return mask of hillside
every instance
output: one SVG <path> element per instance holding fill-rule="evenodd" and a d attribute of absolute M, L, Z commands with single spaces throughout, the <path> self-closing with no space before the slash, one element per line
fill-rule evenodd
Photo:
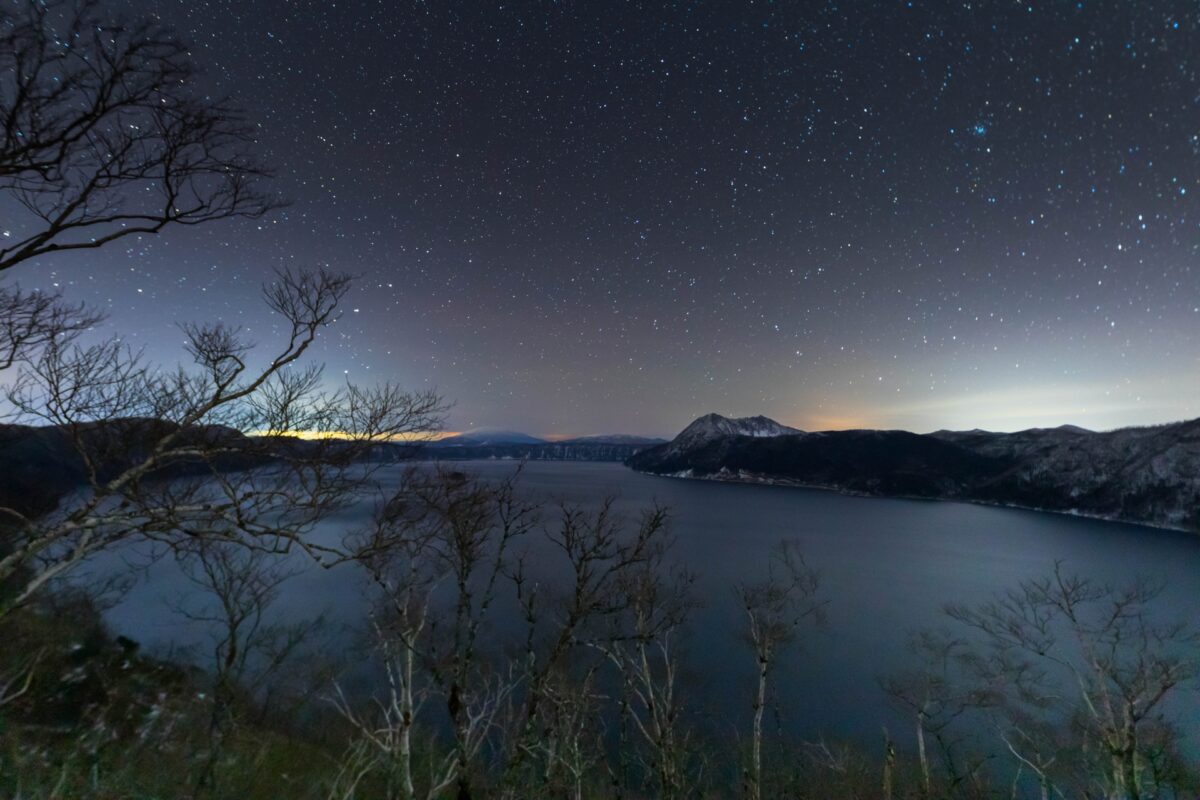
<path fill-rule="evenodd" d="M 59 426 L 0 425 L 0 506 L 26 513 L 42 513 L 53 508 L 64 494 L 88 483 L 88 473 L 79 449 L 87 452 L 100 480 L 109 480 L 144 457 L 162 436 L 178 428 L 174 423 L 144 418 L 127 418 L 70 429 Z M 182 431 L 179 444 L 203 444 L 206 448 L 219 447 L 220 453 L 209 460 L 197 456 L 164 460 L 149 477 L 166 478 L 205 474 L 214 471 L 233 471 L 266 464 L 285 458 L 303 458 L 321 448 L 328 458 L 343 442 L 313 441 L 290 437 L 248 436 L 225 426 L 205 425 Z M 387 461 L 410 459 L 417 450 L 416 445 L 384 443 L 372 445 L 364 456 L 372 460 Z M 363 457 L 363 453 L 355 451 L 355 457 Z"/>
<path fill-rule="evenodd" d="M 800 484 L 869 495 L 936 498 L 1019 506 L 1191 530 L 1200 529 L 1200 420 L 1147 428 L 1131 428 L 1099 433 L 1072 426 L 1007 433 L 940 431 L 930 434 L 889 431 L 859 430 L 806 433 L 788 429 L 766 436 L 739 432 L 737 424 L 726 426 L 709 415 L 694 422 L 671 442 L 644 450 L 627 460 L 628 465 L 640 471 L 684 477 Z"/>
<path fill-rule="evenodd" d="M 488 460 L 495 459 L 518 460 L 588 461 L 623 462 L 649 447 L 659 444 L 663 440 L 643 440 L 638 437 L 590 437 L 556 442 L 464 444 L 430 446 L 422 451 L 421 457 L 437 460 Z"/>
<path fill-rule="evenodd" d="M 74 433 L 56 426 L 0 425 L 0 508 L 12 508 L 25 513 L 41 513 L 52 509 L 64 494 L 87 483 L 87 470 L 71 437 L 76 435 L 99 467 L 99 478 L 112 477 L 139 457 L 172 424 L 151 419 L 126 419 L 82 428 Z M 495 459 L 623 462 L 647 447 L 659 444 L 665 440 L 623 435 L 592 436 L 552 442 L 517 433 L 502 432 L 459 436 L 424 445 L 383 442 L 370 447 L 369 460 L 394 461 L 424 458 L 435 460 L 474 460 Z M 221 426 L 202 426 L 186 433 L 182 441 L 220 442 L 224 452 L 213 464 L 175 460 L 154 473 L 158 476 L 201 474 L 212 469 L 236 470 L 290 456 L 303 457 L 308 449 L 337 447 L 339 442 L 319 442 L 287 437 L 250 437 Z"/>

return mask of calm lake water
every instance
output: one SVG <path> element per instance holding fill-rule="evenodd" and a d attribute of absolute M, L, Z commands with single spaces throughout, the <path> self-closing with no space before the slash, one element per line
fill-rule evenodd
<path fill-rule="evenodd" d="M 704 606 L 695 616 L 688 645 L 697 683 L 689 691 L 722 724 L 735 725 L 748 716 L 752 662 L 738 638 L 741 620 L 730 590 L 733 582 L 763 575 L 771 547 L 782 539 L 797 539 L 810 563 L 821 571 L 828 612 L 826 629 L 808 634 L 775 677 L 779 720 L 796 734 L 877 741 L 881 724 L 893 723 L 877 677 L 904 665 L 906 633 L 916 627 L 942 624 L 941 604 L 982 600 L 1021 581 L 1046 575 L 1060 558 L 1071 571 L 1115 583 L 1139 575 L 1165 578 L 1169 585 L 1162 602 L 1181 615 L 1200 616 L 1200 536 L 1050 514 L 941 502 L 857 498 L 816 490 L 681 480 L 638 474 L 616 464 L 533 462 L 525 466 L 521 485 L 534 496 L 589 506 L 612 494 L 619 510 L 631 516 L 655 501 L 671 508 L 678 558 L 698 573 L 697 593 Z M 172 564 L 161 563 L 109 615 L 117 629 L 153 648 L 197 641 L 198 632 L 170 611 L 167 601 L 180 593 L 180 580 Z M 357 578 L 350 569 L 309 569 L 287 585 L 282 607 L 296 619 L 324 612 L 336 625 L 360 625 L 365 605 Z M 331 521 L 320 534 L 335 540 L 346 527 L 365 523 L 371 511 L 366 504 Z M 494 479 L 515 469 L 513 462 L 468 462 L 454 466 Z M 1183 699 L 1185 717 L 1200 721 L 1200 699 L 1194 693 Z"/>

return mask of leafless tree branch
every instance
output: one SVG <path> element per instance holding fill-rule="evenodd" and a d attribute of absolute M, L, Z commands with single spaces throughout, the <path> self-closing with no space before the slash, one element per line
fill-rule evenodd
<path fill-rule="evenodd" d="M 13 240 L 0 248 L 0 272 L 50 253 L 101 248 L 124 237 L 154 234 L 169 226 L 201 224 L 236 217 L 259 217 L 282 204 L 260 185 L 270 172 L 249 154 L 255 131 L 242 112 L 225 101 L 202 97 L 192 89 L 196 76 L 186 45 L 169 28 L 152 21 L 124 21 L 105 18 L 95 0 L 64 2 L 28 2 L 0 16 L 0 187 L 26 214 L 13 222 Z"/>

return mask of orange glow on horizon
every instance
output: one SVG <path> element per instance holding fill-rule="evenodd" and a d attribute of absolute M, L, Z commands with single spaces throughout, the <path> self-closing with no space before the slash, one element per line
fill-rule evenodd
<path fill-rule="evenodd" d="M 843 415 L 839 416 L 829 415 L 810 416 L 797 423 L 784 423 L 803 430 L 813 432 L 832 430 L 849 430 L 866 429 L 874 427 L 868 417 L 862 416 Z"/>
<path fill-rule="evenodd" d="M 329 440 L 342 440 L 355 438 L 351 434 L 341 431 L 264 431 L 260 430 L 247 432 L 248 436 L 277 436 L 293 438 L 310 441 Z M 418 442 L 431 442 L 458 435 L 458 431 L 431 431 L 427 432 L 412 432 L 381 438 L 380 441 Z"/>

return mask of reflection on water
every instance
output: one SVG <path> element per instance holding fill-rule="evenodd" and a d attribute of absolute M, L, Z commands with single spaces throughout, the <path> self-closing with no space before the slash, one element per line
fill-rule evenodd
<path fill-rule="evenodd" d="M 1169 587 L 1163 600 L 1180 616 L 1200 614 L 1200 536 L 1070 517 L 952 503 L 858 498 L 813 490 L 678 480 L 637 474 L 615 464 L 532 462 L 525 467 L 521 485 L 534 496 L 589 506 L 615 495 L 618 509 L 631 516 L 655 501 L 671 508 L 677 556 L 698 574 L 697 591 L 705 606 L 695 614 L 689 644 L 698 684 L 691 690 L 717 718 L 733 724 L 749 714 L 751 662 L 738 641 L 740 617 L 732 602 L 731 583 L 763 574 L 771 545 L 786 537 L 798 540 L 809 562 L 821 570 L 828 604 L 827 629 L 807 637 L 803 649 L 789 657 L 776 675 L 780 722 L 798 734 L 875 739 L 887 717 L 877 677 L 902 665 L 907 630 L 941 622 L 939 609 L 944 602 L 971 603 L 1030 578 L 1044 576 L 1060 558 L 1071 571 L 1117 583 L 1138 575 L 1166 578 Z M 182 591 L 174 565 L 163 561 L 109 615 L 116 628 L 152 647 L 191 642 L 199 637 L 162 602 Z M 349 566 L 326 570 L 310 567 L 285 587 L 282 608 L 298 619 L 326 612 L 335 625 L 360 625 L 365 607 L 359 580 Z M 365 503 L 330 520 L 317 535 L 336 541 L 344 530 L 367 523 L 373 507 Z M 517 467 L 511 462 L 474 462 L 456 466 L 490 477 L 501 477 Z M 1191 694 L 1185 712 L 1200 719 L 1200 699 Z"/>

